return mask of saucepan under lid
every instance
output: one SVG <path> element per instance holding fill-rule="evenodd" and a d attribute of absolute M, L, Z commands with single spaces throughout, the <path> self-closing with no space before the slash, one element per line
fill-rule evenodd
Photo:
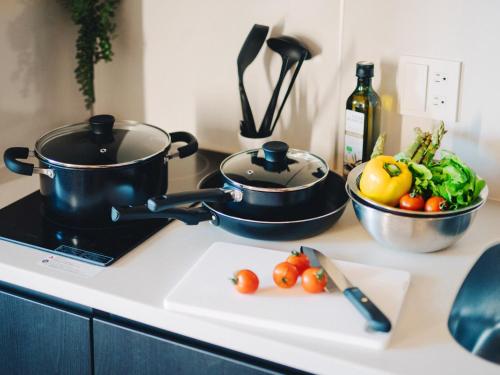
<path fill-rule="evenodd" d="M 151 125 L 133 121 L 116 121 L 112 115 L 98 115 L 90 118 L 88 122 L 84 122 L 61 127 L 50 132 L 41 137 L 35 144 L 35 151 L 37 156 L 48 163 L 70 168 L 100 168 L 122 166 L 136 163 L 150 158 L 167 150 L 171 143 L 170 135 L 161 129 Z"/>
<path fill-rule="evenodd" d="M 305 189 L 327 178 L 329 170 L 328 164 L 321 158 L 306 151 L 294 149 L 289 149 L 287 144 L 283 142 L 273 141 L 264 144 L 262 148 L 245 151 L 231 155 L 222 162 L 220 168 L 222 174 L 236 185 L 246 189 L 265 191 L 287 191 Z"/>

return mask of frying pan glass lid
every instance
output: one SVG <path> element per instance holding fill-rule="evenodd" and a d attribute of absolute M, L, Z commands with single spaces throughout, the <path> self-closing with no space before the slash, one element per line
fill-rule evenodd
<path fill-rule="evenodd" d="M 323 159 L 306 151 L 290 149 L 285 142 L 272 141 L 264 144 L 262 148 L 245 151 L 230 156 L 222 162 L 220 169 L 222 174 L 237 185 L 251 189 L 296 190 L 309 187 L 325 179 L 328 175 L 329 167 Z"/>

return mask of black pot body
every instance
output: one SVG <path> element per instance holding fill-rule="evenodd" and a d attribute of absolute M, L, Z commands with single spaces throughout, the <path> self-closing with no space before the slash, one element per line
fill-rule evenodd
<path fill-rule="evenodd" d="M 51 168 L 54 172 L 54 178 L 44 175 L 40 175 L 40 191 L 42 195 L 44 212 L 49 218 L 61 223 L 76 226 L 86 226 L 95 227 L 112 224 L 110 213 L 112 206 L 144 205 L 149 197 L 163 194 L 167 191 L 168 183 L 168 163 L 166 157 L 166 151 L 147 160 L 126 166 L 103 168 L 73 169 L 49 164 L 40 159 L 39 164 L 41 168 Z"/>
<path fill-rule="evenodd" d="M 324 181 L 320 181 L 315 184 L 301 189 L 285 191 L 281 190 L 273 191 L 266 191 L 256 190 L 243 186 L 235 185 L 232 180 L 225 178 L 224 181 L 226 187 L 242 191 L 242 200 L 238 202 L 228 202 L 227 204 L 231 210 L 243 213 L 262 217 L 266 215 L 271 211 L 278 211 L 289 212 L 307 207 L 318 195 L 323 193 Z"/>

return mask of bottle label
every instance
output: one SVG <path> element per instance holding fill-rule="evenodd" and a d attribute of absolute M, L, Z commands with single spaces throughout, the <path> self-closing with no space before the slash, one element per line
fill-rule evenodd
<path fill-rule="evenodd" d="M 345 131 L 348 132 L 357 134 L 363 136 L 364 132 L 364 120 L 365 116 L 364 113 L 358 112 L 351 110 L 346 110 L 346 120 Z"/>
<path fill-rule="evenodd" d="M 345 176 L 354 168 L 358 165 L 362 163 L 363 147 L 364 123 L 365 114 L 351 110 L 346 110 L 345 140 L 344 145 L 344 153 L 343 172 Z"/>

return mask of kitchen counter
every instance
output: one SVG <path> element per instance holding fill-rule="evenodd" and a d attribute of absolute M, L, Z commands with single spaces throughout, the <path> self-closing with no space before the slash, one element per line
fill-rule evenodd
<path fill-rule="evenodd" d="M 109 267 L 97 269 L 95 274 L 86 276 L 43 266 L 41 262 L 48 253 L 0 240 L 0 280 L 81 304 L 170 331 L 292 367 L 316 373 L 357 374 L 499 374 L 500 367 L 469 353 L 454 341 L 447 329 L 447 318 L 456 294 L 469 269 L 487 246 L 500 240 L 493 229 L 500 216 L 500 202 L 488 201 L 478 214 L 470 229 L 458 243 L 444 251 L 428 254 L 407 253 L 384 249 L 372 240 L 357 221 L 350 205 L 338 223 L 324 234 L 298 242 L 266 242 L 237 237 L 205 222 L 197 226 L 189 226 L 174 221 L 144 243 Z M 411 272 L 411 283 L 389 347 L 383 351 L 376 351 L 305 338 L 292 334 L 277 333 L 170 312 L 163 309 L 163 298 L 209 246 L 217 240 L 262 247 L 288 252 L 302 244 L 315 247 L 338 259 L 405 270 Z M 18 177 L 0 166 L 0 208 L 38 189 L 38 177 Z M 334 313 L 322 312 L 325 319 L 334 318 Z"/>

